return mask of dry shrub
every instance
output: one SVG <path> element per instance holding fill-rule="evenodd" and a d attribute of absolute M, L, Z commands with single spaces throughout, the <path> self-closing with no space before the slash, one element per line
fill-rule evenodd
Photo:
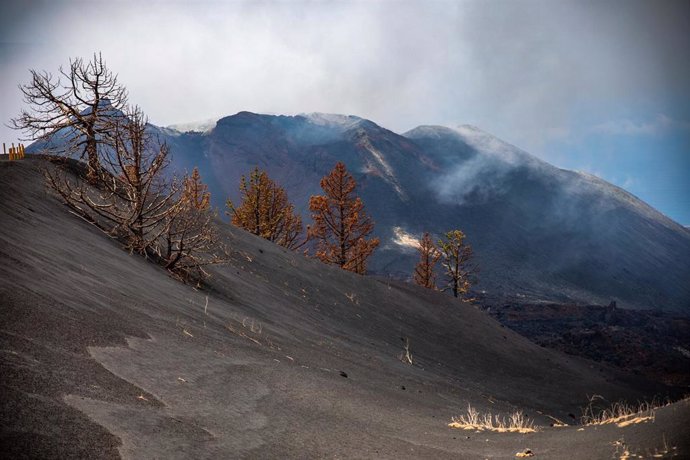
<path fill-rule="evenodd" d="M 514 412 L 507 417 L 496 415 L 492 415 L 491 413 L 481 414 L 468 403 L 467 413 L 458 417 L 453 417 L 449 427 L 467 430 L 482 431 L 506 432 L 527 433 L 536 432 L 537 428 L 534 424 L 532 420 L 528 419 L 521 411 Z"/>
<path fill-rule="evenodd" d="M 594 425 L 615 424 L 619 427 L 623 427 L 639 423 L 655 420 L 655 410 L 669 403 L 668 401 L 660 401 L 655 399 L 650 402 L 639 402 L 635 404 L 631 404 L 624 402 L 613 403 L 608 407 L 601 409 L 595 409 L 596 402 L 605 400 L 601 395 L 595 395 L 589 398 L 589 404 L 583 411 L 581 422 L 584 425 Z"/>

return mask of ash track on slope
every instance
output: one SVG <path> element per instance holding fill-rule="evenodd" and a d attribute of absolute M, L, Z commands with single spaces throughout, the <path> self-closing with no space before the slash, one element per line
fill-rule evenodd
<path fill-rule="evenodd" d="M 232 250 L 233 262 L 215 270 L 207 289 L 198 292 L 171 279 L 160 268 L 121 250 L 117 243 L 74 216 L 44 190 L 37 160 L 0 164 L 0 259 L 4 272 L 0 282 L 1 315 L 0 332 L 2 398 L 0 404 L 2 453 L 15 457 L 52 458 L 182 458 L 255 457 L 508 458 L 527 446 L 540 453 L 540 458 L 562 458 L 567 447 L 570 458 L 608 457 L 618 436 L 633 434 L 651 448 L 664 439 L 679 446 L 689 409 L 674 405 L 665 421 L 627 429 L 546 431 L 532 436 L 463 433 L 446 427 L 451 416 L 464 412 L 468 401 L 481 410 L 508 412 L 517 406 L 546 425 L 537 411 L 563 419 L 583 405 L 588 394 L 598 393 L 610 399 L 643 397 L 661 390 L 644 381 L 536 346 L 472 307 L 462 306 L 443 295 L 400 284 L 388 284 L 328 267 L 226 225 L 221 232 Z M 415 364 L 409 367 L 398 360 L 402 337 L 409 337 Z"/>

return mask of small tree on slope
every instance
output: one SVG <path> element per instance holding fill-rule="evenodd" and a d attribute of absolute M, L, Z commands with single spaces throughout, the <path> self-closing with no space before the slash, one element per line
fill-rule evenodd
<path fill-rule="evenodd" d="M 346 169 L 342 162 L 338 162 L 330 173 L 321 179 L 320 185 L 325 194 L 311 197 L 309 205 L 314 225 L 308 228 L 308 239 L 316 241 L 316 257 L 325 263 L 337 265 L 346 270 L 361 274 L 366 273 L 366 262 L 368 258 L 379 244 L 379 238 L 366 238 L 373 232 L 374 224 L 370 217 L 364 212 L 364 205 L 359 197 L 355 195 L 356 182 Z"/>
<path fill-rule="evenodd" d="M 413 277 L 416 284 L 430 289 L 436 289 L 436 283 L 435 266 L 441 257 L 441 254 L 434 243 L 429 233 L 425 232 L 422 239 L 419 242 L 418 250 L 420 258 L 415 268 Z"/>
<path fill-rule="evenodd" d="M 202 279 L 209 276 L 205 268 L 209 265 L 223 263 L 227 261 L 227 252 L 225 247 L 220 241 L 218 231 L 213 221 L 215 214 L 209 210 L 210 195 L 198 172 L 196 167 L 191 176 L 184 177 L 182 190 L 178 194 L 166 217 L 160 244 L 156 245 L 156 250 L 165 268 L 183 279 Z"/>
<path fill-rule="evenodd" d="M 201 181 L 200 174 L 197 167 L 195 167 L 192 172 L 191 176 L 185 178 L 183 182 L 184 186 L 184 191 L 183 191 L 185 198 L 189 201 L 190 205 L 196 209 L 203 210 L 209 209 L 210 203 L 210 192 L 208 192 L 208 186 Z"/>
<path fill-rule="evenodd" d="M 240 189 L 242 202 L 236 207 L 231 200 L 227 201 L 228 213 L 231 217 L 232 224 L 289 249 L 296 249 L 304 244 L 303 238 L 299 238 L 303 231 L 302 218 L 295 213 L 293 204 L 289 202 L 286 191 L 275 183 L 266 173 L 257 167 L 251 173 L 248 181 L 244 174 L 241 178 Z"/>
<path fill-rule="evenodd" d="M 471 264 L 472 254 L 472 248 L 465 241 L 466 236 L 461 230 L 453 230 L 446 233 L 444 239 L 438 241 L 438 248 L 441 254 L 441 263 L 445 270 L 446 286 L 443 290 L 451 289 L 455 297 L 459 297 L 464 296 L 468 293 L 471 286 L 475 281 L 474 275 L 477 271 L 476 267 Z"/>

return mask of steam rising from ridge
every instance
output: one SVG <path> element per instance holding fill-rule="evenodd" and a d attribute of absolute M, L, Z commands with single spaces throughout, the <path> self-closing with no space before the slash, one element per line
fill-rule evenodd
<path fill-rule="evenodd" d="M 536 170 L 545 170 L 553 167 L 543 162 L 523 151 L 475 127 L 468 125 L 461 125 L 453 131 L 477 153 L 467 160 L 459 163 L 447 174 L 431 185 L 441 201 L 457 204 L 467 204 L 472 205 L 481 204 L 491 199 L 499 196 L 507 191 L 505 178 L 510 173 L 522 168 L 527 173 Z"/>

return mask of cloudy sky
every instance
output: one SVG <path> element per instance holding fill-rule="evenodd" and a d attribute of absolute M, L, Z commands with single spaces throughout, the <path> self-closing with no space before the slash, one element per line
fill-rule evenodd
<path fill-rule="evenodd" d="M 457 125 L 471 123 L 560 167 L 590 172 L 620 185 L 682 224 L 690 225 L 690 3 L 686 1 L 522 1 L 245 1 L 64 1 L 2 0 L 0 7 L 0 120 L 4 125 L 23 107 L 17 84 L 28 80 L 30 69 L 55 71 L 71 57 L 85 56 L 99 50 L 130 91 L 130 100 L 143 107 L 153 123 L 161 125 L 214 118 L 244 110 L 266 113 L 294 114 L 313 111 L 356 114 L 400 133 L 421 124 Z M 0 136 L 4 142 L 16 141 L 19 134 L 2 126 Z"/>

